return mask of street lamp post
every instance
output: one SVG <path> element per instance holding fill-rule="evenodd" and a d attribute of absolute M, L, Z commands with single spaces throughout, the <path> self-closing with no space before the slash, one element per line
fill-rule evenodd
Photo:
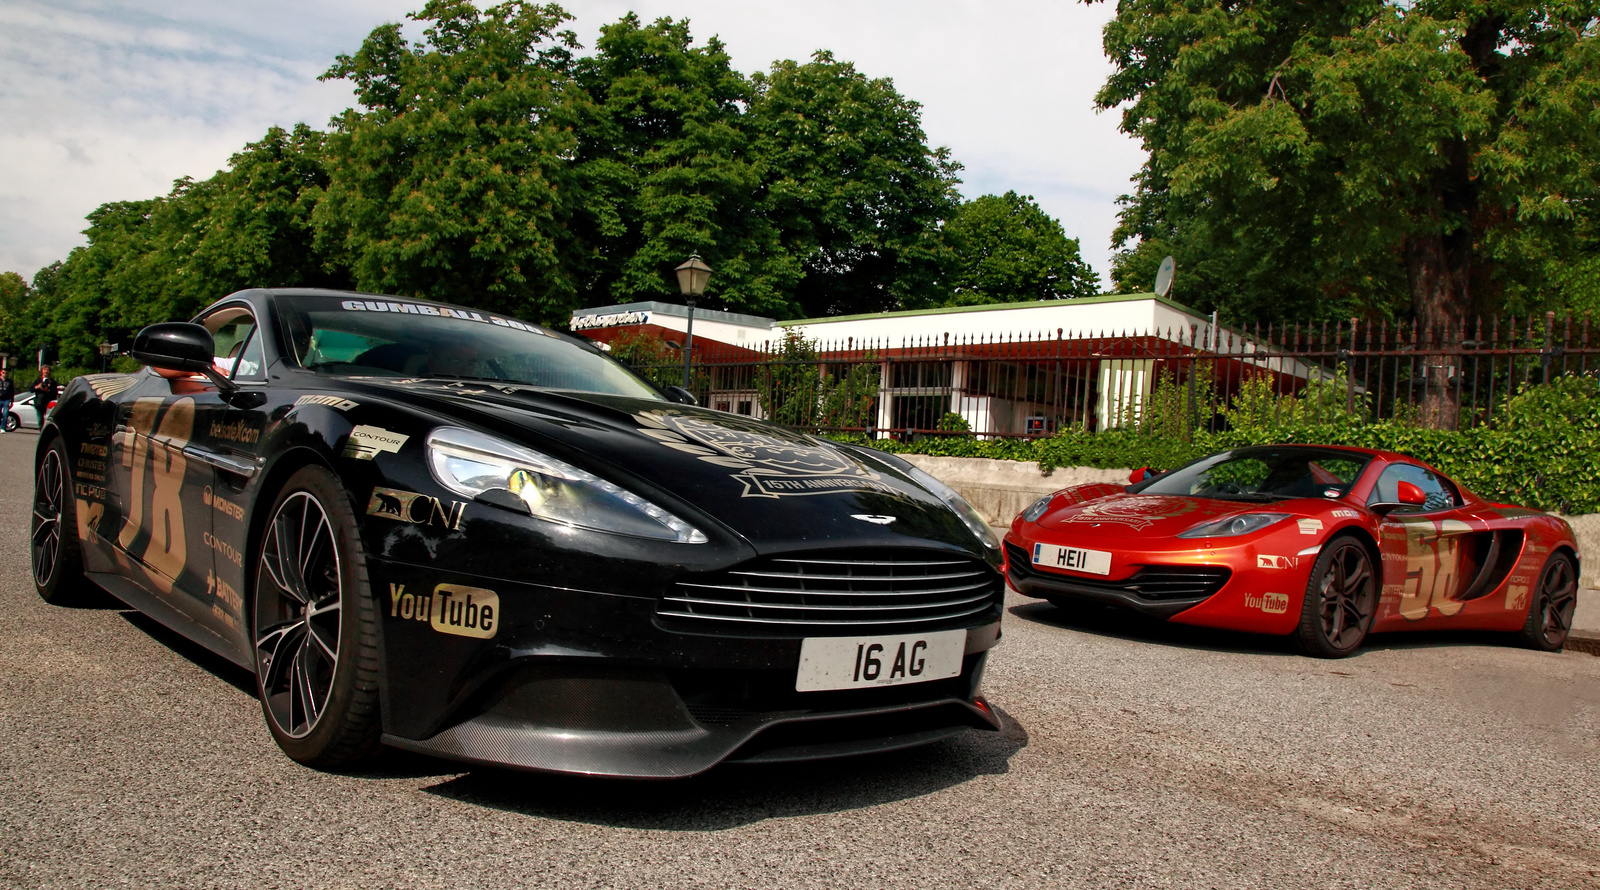
<path fill-rule="evenodd" d="M 696 299 L 703 294 L 712 271 L 697 254 L 677 267 L 676 272 L 681 292 L 687 299 L 688 317 L 684 355 L 683 387 L 686 391 L 690 386 L 690 370 L 693 342 L 693 322 Z"/>

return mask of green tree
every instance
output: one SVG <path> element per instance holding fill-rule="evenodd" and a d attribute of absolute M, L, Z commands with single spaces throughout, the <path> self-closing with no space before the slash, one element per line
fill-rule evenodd
<path fill-rule="evenodd" d="M 576 157 L 585 195 L 585 243 L 591 244 L 597 260 L 584 300 L 588 304 L 677 296 L 679 290 L 670 271 L 692 254 L 700 254 L 715 270 L 705 301 L 717 307 L 785 318 L 795 314 L 789 296 L 801 269 L 780 246 L 776 231 L 758 207 L 762 175 L 751 155 L 741 110 L 751 99 L 749 82 L 733 68 L 722 44 L 715 39 L 695 47 L 687 21 L 664 18 L 646 26 L 632 13 L 602 29 L 595 54 L 580 61 L 576 73 L 587 100 Z"/>
<path fill-rule="evenodd" d="M 784 250 L 799 261 L 803 277 L 794 286 L 795 316 L 821 316 L 934 306 L 943 293 L 940 277 L 949 253 L 938 227 L 957 210 L 958 165 L 946 148 L 929 148 L 921 125 L 919 104 L 900 95 L 889 78 L 869 78 L 826 52 L 817 52 L 807 64 L 781 60 L 753 78 L 754 95 L 746 115 L 753 154 L 761 168 L 764 191 L 762 211 L 780 231 Z"/>
<path fill-rule="evenodd" d="M 961 205 L 944 226 L 943 233 L 953 252 L 950 285 L 953 295 L 942 305 L 971 305 L 1093 296 L 1100 293 L 1099 283 L 1091 268 L 1080 258 L 1078 240 L 1067 238 L 1059 222 L 1045 213 L 1031 198 L 1009 191 L 1003 196 L 987 195 Z"/>
<path fill-rule="evenodd" d="M 1311 312 L 1327 317 L 1408 315 L 1432 327 L 1453 328 L 1476 313 L 1570 305 L 1594 298 L 1594 289 L 1559 273 L 1582 256 L 1594 257 L 1600 154 L 1600 39 L 1594 0 L 1564 0 L 1538 4 L 1493 0 L 1400 0 L 1235 2 L 1227 0 L 1122 0 L 1103 38 L 1116 70 L 1097 97 L 1101 108 L 1122 108 L 1124 131 L 1139 137 L 1151 155 L 1122 211 L 1117 241 L 1127 248 L 1113 270 L 1121 290 L 1145 290 L 1163 253 L 1178 257 L 1178 293 L 1187 302 L 1245 320 Z"/>
<path fill-rule="evenodd" d="M 582 259 L 567 228 L 578 193 L 567 185 L 576 140 L 572 133 L 571 70 L 575 36 L 555 29 L 571 17 L 558 7 L 513 0 L 479 11 L 467 0 L 431 0 L 410 18 L 427 24 L 422 40 L 408 43 L 397 23 L 375 28 L 354 55 L 340 55 L 323 79 L 348 79 L 354 84 L 361 110 L 348 109 L 336 119 L 327 143 L 329 179 L 313 215 L 319 247 L 348 268 L 359 288 L 456 302 L 563 322 L 574 305 Z"/>
<path fill-rule="evenodd" d="M 24 349 L 23 343 L 29 334 L 25 328 L 27 307 L 33 295 L 33 291 L 26 278 L 15 272 L 7 271 L 0 274 L 0 351 L 16 353 Z"/>

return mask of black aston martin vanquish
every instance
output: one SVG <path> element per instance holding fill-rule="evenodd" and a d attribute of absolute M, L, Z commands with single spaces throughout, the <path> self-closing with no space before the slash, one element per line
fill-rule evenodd
<path fill-rule="evenodd" d="M 37 589 L 52 603 L 84 595 L 91 583 L 255 673 L 269 729 L 289 757 L 317 767 L 350 766 L 384 744 L 470 762 L 575 773 L 657 777 L 691 776 L 724 761 L 779 761 L 894 749 L 1000 724 L 978 692 L 986 654 L 998 639 L 1003 588 L 998 544 L 977 514 L 949 488 L 897 458 L 694 405 L 686 392 L 659 390 L 585 342 L 490 312 L 391 297 L 312 290 L 247 290 L 216 302 L 191 323 L 156 324 L 140 333 L 134 351 L 147 370 L 80 378 L 64 393 L 39 438 L 32 554 Z"/>

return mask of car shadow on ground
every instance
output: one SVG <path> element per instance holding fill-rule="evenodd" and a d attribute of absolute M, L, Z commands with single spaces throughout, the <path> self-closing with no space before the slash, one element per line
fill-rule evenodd
<path fill-rule="evenodd" d="M 979 777 L 1008 773 L 1010 759 L 1028 744 L 1028 731 L 1007 713 L 997 708 L 1005 726 L 1000 732 L 971 731 L 949 740 L 902 751 L 801 763 L 752 765 L 726 764 L 695 778 L 664 781 L 619 780 L 545 775 L 479 768 L 424 790 L 446 798 L 528 816 L 615 827 L 673 831 L 727 830 L 769 819 L 848 811 L 924 796 L 955 787 Z"/>
<path fill-rule="evenodd" d="M 128 609 L 119 603 L 122 618 L 145 634 L 196 665 L 208 673 L 252 698 L 256 698 L 255 679 L 251 672 L 174 631 L 152 618 L 142 613 Z"/>
<path fill-rule="evenodd" d="M 1011 606 L 1008 611 L 1018 619 L 1103 637 L 1159 644 L 1187 649 L 1268 655 L 1299 655 L 1289 637 L 1267 636 L 1169 623 L 1145 617 L 1129 610 L 1091 604 L 1063 609 L 1041 601 Z"/>
<path fill-rule="evenodd" d="M 1401 650 L 1475 646 L 1485 646 L 1510 649 L 1526 649 L 1513 633 L 1475 630 L 1430 630 L 1426 631 L 1392 632 L 1372 634 L 1363 643 L 1361 651 Z"/>
<path fill-rule="evenodd" d="M 1070 609 L 1061 609 L 1043 601 L 1012 606 L 1008 611 L 1019 619 L 1104 637 L 1151 643 L 1196 650 L 1303 657 L 1294 644 L 1292 636 L 1268 636 L 1166 623 L 1117 607 L 1088 605 Z M 1475 630 L 1429 630 L 1379 633 L 1369 636 L 1350 658 L 1360 658 L 1363 654 L 1384 651 L 1481 646 L 1516 649 L 1523 648 L 1512 633 Z"/>
<path fill-rule="evenodd" d="M 647 781 L 558 776 L 470 766 L 439 758 L 387 748 L 363 767 L 334 773 L 375 779 L 442 779 L 422 790 L 446 798 L 525 815 L 614 826 L 679 830 L 727 829 L 774 817 L 853 809 L 931 794 L 981 776 L 1007 773 L 1010 758 L 1028 744 L 1028 731 L 1009 714 L 997 708 L 1004 725 L 1000 732 L 971 731 L 945 741 L 903 751 L 800 764 L 728 765 L 685 780 Z M 257 699 L 254 674 L 144 615 L 119 604 L 123 620 L 244 695 Z"/>

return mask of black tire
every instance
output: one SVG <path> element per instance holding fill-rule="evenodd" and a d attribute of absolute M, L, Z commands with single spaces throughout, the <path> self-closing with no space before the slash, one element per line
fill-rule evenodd
<path fill-rule="evenodd" d="M 335 474 L 314 464 L 292 475 L 274 501 L 252 564 L 255 574 L 251 611 L 258 693 L 269 729 L 282 750 L 295 761 L 319 769 L 349 768 L 369 759 L 378 749 L 381 730 L 379 703 L 376 619 L 354 508 Z"/>
<path fill-rule="evenodd" d="M 1378 577 L 1368 548 L 1356 536 L 1340 535 L 1329 541 L 1319 554 L 1308 583 L 1296 636 L 1297 645 L 1304 654 L 1326 658 L 1341 658 L 1352 654 L 1363 642 L 1372 624 L 1378 600 Z"/>
<path fill-rule="evenodd" d="M 92 604 L 100 591 L 83 575 L 82 553 L 79 544 L 75 504 L 70 486 L 69 461 L 62 439 L 56 436 L 49 446 L 36 472 L 30 543 L 31 563 L 36 589 L 45 602 L 59 606 L 80 606 Z"/>
<path fill-rule="evenodd" d="M 1531 593 L 1528 613 L 1519 638 L 1524 645 L 1537 650 L 1553 652 L 1561 650 L 1567 641 L 1576 607 L 1578 578 L 1575 564 L 1568 554 L 1558 552 L 1550 556 L 1541 572 L 1537 586 Z"/>
<path fill-rule="evenodd" d="M 15 432 L 20 426 L 20 417 L 16 414 L 8 411 L 4 417 L 4 432 Z"/>

